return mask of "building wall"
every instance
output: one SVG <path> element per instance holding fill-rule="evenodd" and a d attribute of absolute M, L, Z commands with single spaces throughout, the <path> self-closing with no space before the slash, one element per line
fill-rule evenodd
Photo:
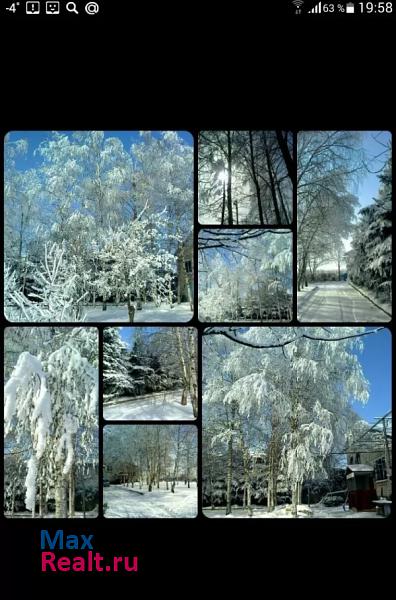
<path fill-rule="evenodd" d="M 385 453 L 380 451 L 375 452 L 365 453 L 360 454 L 357 452 L 352 452 L 347 455 L 348 464 L 366 464 L 371 466 L 375 469 L 374 474 L 374 484 L 377 497 L 381 497 L 390 498 L 392 495 L 392 480 L 384 477 L 385 473 L 385 467 L 382 471 L 382 475 L 380 479 L 376 479 L 378 476 L 378 469 L 376 472 L 376 462 L 382 459 L 384 460 Z M 392 453 L 391 444 L 389 448 L 391 455 Z"/>

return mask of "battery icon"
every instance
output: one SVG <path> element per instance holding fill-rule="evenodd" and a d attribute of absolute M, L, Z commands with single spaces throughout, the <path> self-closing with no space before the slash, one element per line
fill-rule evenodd
<path fill-rule="evenodd" d="M 354 4 L 352 3 L 347 3 L 346 6 L 346 13 L 354 13 Z"/>

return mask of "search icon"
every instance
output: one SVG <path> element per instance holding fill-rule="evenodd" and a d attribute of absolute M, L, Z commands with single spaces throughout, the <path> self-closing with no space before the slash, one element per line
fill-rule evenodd
<path fill-rule="evenodd" d="M 68 2 L 66 5 L 66 10 L 69 12 L 76 12 L 74 13 L 79 14 L 77 10 L 76 3 L 74 2 Z"/>

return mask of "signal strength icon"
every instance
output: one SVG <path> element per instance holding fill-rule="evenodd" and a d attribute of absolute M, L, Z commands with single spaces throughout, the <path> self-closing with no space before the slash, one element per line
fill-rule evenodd
<path fill-rule="evenodd" d="M 312 8 L 308 13 L 317 13 L 315 14 L 321 13 L 321 7 L 322 3 L 320 2 Z"/>
<path fill-rule="evenodd" d="M 304 1 L 302 0 L 292 0 L 292 3 L 296 8 L 295 14 L 301 14 L 301 7 L 304 3 Z"/>

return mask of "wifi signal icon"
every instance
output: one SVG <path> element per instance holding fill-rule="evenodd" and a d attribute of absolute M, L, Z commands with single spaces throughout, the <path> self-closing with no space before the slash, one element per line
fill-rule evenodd
<path fill-rule="evenodd" d="M 296 8 L 295 14 L 301 14 L 301 7 L 304 3 L 304 1 L 302 0 L 292 0 L 292 3 Z"/>

